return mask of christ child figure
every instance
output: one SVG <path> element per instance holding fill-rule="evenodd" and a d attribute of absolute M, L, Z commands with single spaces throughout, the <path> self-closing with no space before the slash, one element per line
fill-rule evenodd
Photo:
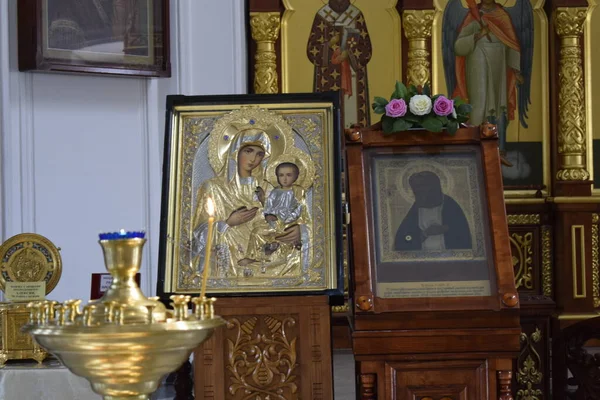
<path fill-rule="evenodd" d="M 278 186 L 271 191 L 266 199 L 263 211 L 265 218 L 269 225 L 274 231 L 275 236 L 283 235 L 283 231 L 296 223 L 302 214 L 304 203 L 304 189 L 300 186 L 295 184 L 299 176 L 299 169 L 296 164 L 289 162 L 283 162 L 277 166 L 275 173 L 277 178 Z M 265 247 L 265 252 L 268 253 L 276 250 L 279 244 L 276 242 L 270 242 Z M 300 247 L 301 243 L 294 243 L 295 247 Z"/>
<path fill-rule="evenodd" d="M 278 185 L 270 191 L 266 197 L 261 187 L 257 191 L 257 196 L 264 205 L 263 210 L 264 220 L 255 224 L 249 240 L 247 257 L 239 262 L 242 267 L 258 261 L 268 261 L 270 256 L 283 246 L 289 251 L 302 249 L 302 244 L 301 240 L 288 244 L 280 243 L 279 238 L 288 234 L 288 230 L 295 225 L 303 222 L 302 216 L 306 213 L 305 206 L 305 190 L 300 186 L 295 184 L 299 177 L 300 173 L 299 167 L 293 162 L 283 162 L 278 164 L 275 170 Z"/>

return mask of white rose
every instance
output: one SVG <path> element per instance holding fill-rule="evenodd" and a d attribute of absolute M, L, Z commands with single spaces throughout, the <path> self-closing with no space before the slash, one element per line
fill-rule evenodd
<path fill-rule="evenodd" d="M 415 115 L 422 116 L 430 113 L 432 108 L 432 103 L 430 97 L 426 95 L 415 95 L 410 99 L 409 106 L 410 111 Z"/>

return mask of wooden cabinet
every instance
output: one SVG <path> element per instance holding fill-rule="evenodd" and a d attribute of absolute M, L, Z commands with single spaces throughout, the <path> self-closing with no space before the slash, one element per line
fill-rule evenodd
<path fill-rule="evenodd" d="M 481 399 L 485 398 L 488 391 L 486 359 L 470 360 L 394 363 L 386 363 L 386 375 L 390 376 L 393 383 L 391 398 L 402 400 L 423 399 L 466 399 L 470 396 Z"/>

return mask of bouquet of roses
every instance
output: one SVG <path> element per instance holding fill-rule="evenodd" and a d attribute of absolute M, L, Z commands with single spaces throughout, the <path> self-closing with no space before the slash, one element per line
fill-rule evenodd
<path fill-rule="evenodd" d="M 411 85 L 407 88 L 402 82 L 397 82 L 394 92 L 389 101 L 381 97 L 375 97 L 372 106 L 375 113 L 383 114 L 381 119 L 383 131 L 387 133 L 406 131 L 414 127 L 419 127 L 431 132 L 440 132 L 445 128 L 450 134 L 454 134 L 459 128 L 460 124 L 467 122 L 471 111 L 471 106 L 467 104 L 459 97 L 452 99 L 440 94 L 431 96 L 431 90 L 428 84 L 423 87 Z"/>

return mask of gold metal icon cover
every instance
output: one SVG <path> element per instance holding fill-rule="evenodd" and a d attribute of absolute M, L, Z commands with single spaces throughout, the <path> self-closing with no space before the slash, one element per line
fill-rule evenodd
<path fill-rule="evenodd" d="M 341 245 L 341 208 L 338 110 L 339 94 L 331 92 L 314 94 L 275 95 L 258 98 L 254 96 L 173 96 L 169 108 L 170 116 L 163 183 L 163 217 L 161 223 L 161 241 L 159 281 L 165 293 L 194 293 L 200 291 L 205 275 L 208 294 L 287 292 L 342 294 L 339 284 L 342 272 Z"/>
<path fill-rule="evenodd" d="M 45 294 L 50 293 L 56 286 L 60 278 L 62 270 L 62 260 L 58 249 L 53 243 L 43 236 L 32 233 L 21 233 L 10 238 L 0 246 L 0 257 L 1 261 L 0 270 L 0 290 L 4 291 L 6 287 L 6 282 L 39 282 L 44 281 L 46 284 Z"/>

